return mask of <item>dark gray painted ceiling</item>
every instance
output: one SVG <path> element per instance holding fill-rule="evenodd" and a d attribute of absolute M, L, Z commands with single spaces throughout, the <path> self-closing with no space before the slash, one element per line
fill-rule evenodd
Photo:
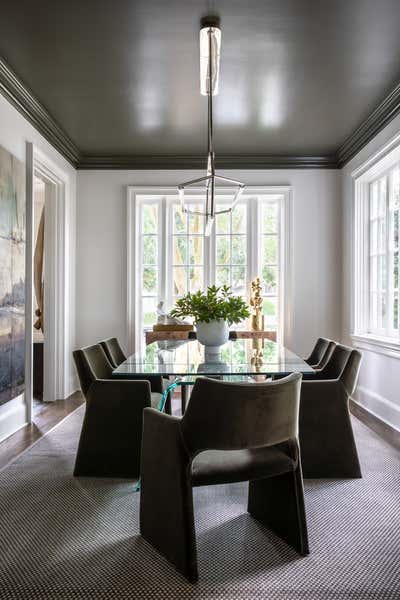
<path fill-rule="evenodd" d="M 84 154 L 195 155 L 204 153 L 206 146 L 206 99 L 199 94 L 199 20 L 207 13 L 216 13 L 221 17 L 222 45 L 220 94 L 215 101 L 215 145 L 217 154 L 234 155 L 268 154 L 273 155 L 332 155 L 398 81 L 400 76 L 400 0 L 217 0 L 210 2 L 199 0 L 70 0 L 35 1 L 2 0 L 0 19 L 0 53 L 40 100 Z"/>

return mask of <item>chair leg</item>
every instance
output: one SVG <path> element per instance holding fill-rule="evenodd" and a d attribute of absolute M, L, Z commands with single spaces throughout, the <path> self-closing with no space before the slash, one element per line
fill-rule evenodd
<path fill-rule="evenodd" d="M 164 410 L 165 413 L 171 415 L 172 413 L 172 407 L 171 396 L 171 392 L 168 392 L 165 403 Z"/>
<path fill-rule="evenodd" d="M 194 518 L 192 502 L 181 502 L 178 489 L 175 494 L 165 486 L 164 491 L 158 490 L 159 496 L 149 501 L 147 480 L 141 487 L 140 516 L 140 534 L 181 573 L 189 582 L 194 583 L 198 581 L 198 573 Z"/>
<path fill-rule="evenodd" d="M 307 555 L 309 551 L 304 499 L 304 495 L 301 469 L 299 465 L 295 472 L 291 472 L 265 479 L 249 481 L 248 511 L 253 517 L 261 522 L 289 544 L 301 555 Z"/>
<path fill-rule="evenodd" d="M 182 385 L 180 386 L 181 396 L 181 411 L 182 417 L 184 414 L 186 409 L 188 393 L 188 386 L 184 385 Z"/>

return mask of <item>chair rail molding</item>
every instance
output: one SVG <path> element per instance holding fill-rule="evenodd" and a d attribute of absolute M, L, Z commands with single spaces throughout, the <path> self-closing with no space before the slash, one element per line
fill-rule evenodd
<path fill-rule="evenodd" d="M 83 153 L 76 145 L 29 88 L 17 75 L 4 59 L 0 57 L 0 91 L 8 100 L 47 140 L 69 162 L 77 169 L 130 169 L 195 169 L 204 167 L 204 156 L 170 155 L 152 155 L 146 156 L 110 154 L 95 154 Z M 334 153 L 323 155 L 300 154 L 296 155 L 220 155 L 216 161 L 217 167 L 227 169 L 340 169 L 346 164 L 380 131 L 400 112 L 400 82 L 390 92 L 355 131 L 351 133 Z"/>

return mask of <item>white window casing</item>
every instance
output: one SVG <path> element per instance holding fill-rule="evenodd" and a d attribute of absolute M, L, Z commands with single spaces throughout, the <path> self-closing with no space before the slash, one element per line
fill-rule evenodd
<path fill-rule="evenodd" d="M 399 272 L 398 258 L 399 254 L 399 197 L 400 175 L 400 148 L 398 144 L 387 153 L 354 174 L 353 236 L 352 337 L 354 344 L 362 348 L 394 356 L 400 356 L 399 310 L 399 288 L 398 284 Z"/>
<path fill-rule="evenodd" d="M 142 332 L 152 324 L 144 322 L 144 303 L 153 308 L 146 315 L 154 322 L 153 309 L 162 300 L 167 311 L 171 309 L 177 297 L 174 282 L 183 282 L 182 294 L 187 291 L 192 280 L 197 282 L 197 289 L 206 289 L 208 285 L 221 283 L 220 276 L 228 277 L 227 283 L 231 285 L 233 276 L 239 281 L 245 270 L 243 285 L 233 290 L 249 300 L 251 280 L 258 275 L 263 279 L 263 265 L 272 273 L 276 272 L 276 292 L 264 290 L 265 301 L 276 304 L 276 320 L 277 340 L 282 344 L 290 326 L 290 294 L 291 238 L 290 234 L 291 192 L 290 187 L 278 186 L 257 188 L 247 187 L 238 205 L 238 211 L 245 216 L 245 230 L 233 231 L 232 215 L 225 216 L 226 229 L 221 233 L 216 223 L 210 237 L 189 230 L 189 221 L 178 231 L 173 223 L 180 204 L 176 188 L 159 187 L 155 188 L 127 186 L 127 314 L 128 352 L 137 352 L 143 349 L 144 337 Z M 272 232 L 263 230 L 263 206 L 277 207 L 277 230 Z M 275 243 L 271 238 L 277 238 L 277 249 L 276 264 L 263 264 L 264 243 L 273 250 Z M 217 245 L 228 250 L 229 260 L 219 267 L 217 256 Z M 229 201 L 229 189 L 222 188 L 217 191 L 217 203 L 222 204 Z M 202 203 L 203 190 L 192 189 L 188 202 Z M 189 247 L 196 246 L 198 255 L 202 256 L 202 264 L 192 265 Z M 143 231 L 145 208 L 150 206 L 151 224 L 147 231 Z M 232 243 L 239 249 L 239 255 L 245 257 L 240 264 L 233 263 Z M 183 250 L 178 255 L 186 257 L 184 263 L 176 264 L 174 250 L 179 243 Z M 147 280 L 154 284 L 149 295 L 143 285 L 143 271 L 147 267 Z M 156 264 L 146 265 L 143 258 L 145 244 L 149 252 L 144 253 Z M 158 252 L 153 252 L 156 243 Z M 268 257 L 268 247 L 264 253 Z M 204 250 L 200 254 L 201 244 Z"/>

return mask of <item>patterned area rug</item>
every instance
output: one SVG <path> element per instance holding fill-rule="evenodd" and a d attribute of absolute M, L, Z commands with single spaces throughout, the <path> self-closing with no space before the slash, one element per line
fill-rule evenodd
<path fill-rule="evenodd" d="M 139 494 L 135 493 L 133 482 L 97 479 L 73 479 L 72 472 L 75 451 L 83 412 L 80 408 L 0 473 L 0 598 L 11 599 L 149 599 L 153 600 L 204 599 L 264 599 L 268 600 L 315 599 L 400 599 L 400 458 L 398 453 L 358 421 L 354 421 L 364 476 L 362 480 L 315 480 L 306 482 L 306 502 L 311 554 L 303 559 L 246 513 L 247 484 L 198 488 L 194 490 L 200 579 L 197 585 L 188 584 L 139 534 L 138 517 Z"/>

